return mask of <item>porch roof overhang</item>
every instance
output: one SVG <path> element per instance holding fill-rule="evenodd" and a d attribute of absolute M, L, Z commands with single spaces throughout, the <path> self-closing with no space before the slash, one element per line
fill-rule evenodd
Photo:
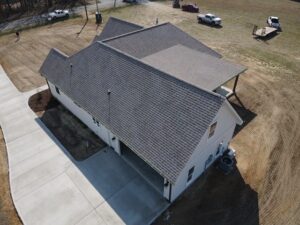
<path fill-rule="evenodd" d="M 176 45 L 174 46 L 156 53 L 146 57 L 141 60 L 150 65 L 179 79 L 197 87 L 203 89 L 210 91 L 215 91 L 219 87 L 236 77 L 243 73 L 247 68 L 243 66 L 218 58 L 210 56 L 210 55 L 193 50 L 182 45 Z"/>

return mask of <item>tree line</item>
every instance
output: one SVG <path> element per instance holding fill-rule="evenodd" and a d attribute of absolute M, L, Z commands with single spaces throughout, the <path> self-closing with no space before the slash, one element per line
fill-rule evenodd
<path fill-rule="evenodd" d="M 49 9 L 55 6 L 60 6 L 60 7 L 64 5 L 74 4 L 78 1 L 76 0 L 0 0 L 0 22 L 14 15 L 18 15 L 27 12 L 35 12 L 40 13 Z"/>

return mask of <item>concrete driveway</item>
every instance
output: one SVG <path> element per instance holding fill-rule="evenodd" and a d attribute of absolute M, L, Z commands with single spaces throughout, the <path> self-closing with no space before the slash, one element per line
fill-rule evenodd
<path fill-rule="evenodd" d="M 17 91 L 0 66 L 0 123 L 6 142 L 9 164 L 9 172 L 12 198 L 18 213 L 24 225 L 81 225 L 136 224 L 148 224 L 166 208 L 168 204 L 155 189 L 150 186 L 142 177 L 111 149 L 106 148 L 84 161 L 80 162 L 75 162 L 61 145 L 28 107 L 27 101 L 31 93 L 22 94 Z"/>

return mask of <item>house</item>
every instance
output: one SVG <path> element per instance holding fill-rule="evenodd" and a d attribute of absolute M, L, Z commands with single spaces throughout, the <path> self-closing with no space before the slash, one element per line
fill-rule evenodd
<path fill-rule="evenodd" d="M 245 71 L 245 67 L 223 60 L 219 54 L 170 23 L 166 23 L 146 28 L 114 18 L 110 18 L 102 33 L 94 39 L 93 43 L 72 56 L 68 56 L 56 49 L 52 49 L 41 67 L 40 72 L 46 79 L 52 94 L 58 100 L 92 130 L 122 157 L 132 164 L 156 190 L 160 192 L 168 201 L 172 202 L 226 150 L 232 137 L 237 123 L 242 125 L 242 120 L 232 107 L 222 91 L 223 84 Z"/>

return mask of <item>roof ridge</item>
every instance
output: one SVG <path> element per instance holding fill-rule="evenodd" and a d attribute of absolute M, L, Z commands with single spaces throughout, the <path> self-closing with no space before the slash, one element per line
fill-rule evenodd
<path fill-rule="evenodd" d="M 51 51 L 53 51 L 60 54 L 60 55 L 66 57 L 64 58 L 69 58 L 70 56 L 60 50 L 56 48 L 52 48 Z"/>
<path fill-rule="evenodd" d="M 225 99 L 226 99 L 225 97 L 217 93 L 211 91 L 191 84 L 183 80 L 177 78 L 173 76 L 172 75 L 158 69 L 144 62 L 137 58 L 119 50 L 103 42 L 99 41 L 98 41 L 94 43 L 96 43 L 109 49 L 121 55 L 131 59 L 135 61 L 135 62 L 143 65 L 146 66 L 152 70 L 156 71 L 165 76 L 166 76 L 171 79 L 174 80 L 178 81 L 185 85 L 185 86 L 190 87 L 194 90 L 199 91 L 201 91 L 213 96 L 218 97 L 224 100 Z"/>
<path fill-rule="evenodd" d="M 140 32 L 147 30 L 148 30 L 158 27 L 169 24 L 171 24 L 170 22 L 166 22 L 161 24 L 151 26 L 149 27 L 143 28 L 139 30 L 134 31 L 123 34 L 113 37 L 102 40 L 101 42 L 104 42 L 113 40 L 123 37 L 127 36 Z"/>
<path fill-rule="evenodd" d="M 49 58 L 53 56 L 53 54 L 59 55 L 59 56 L 64 58 L 66 60 L 70 58 L 70 56 L 69 56 L 63 52 L 56 48 L 51 48 L 43 63 L 39 69 L 39 73 L 41 73 L 41 71 L 46 62 Z"/>

